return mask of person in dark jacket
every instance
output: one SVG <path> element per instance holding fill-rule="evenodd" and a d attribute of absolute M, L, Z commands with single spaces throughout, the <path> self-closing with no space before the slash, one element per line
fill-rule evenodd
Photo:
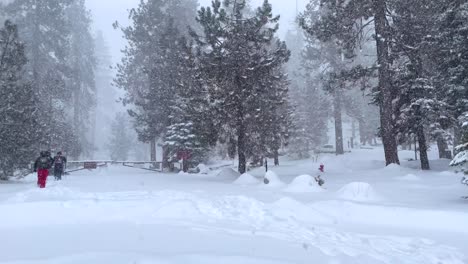
<path fill-rule="evenodd" d="M 55 180 L 61 180 L 62 178 L 62 174 L 63 174 L 66 167 L 66 163 L 67 161 L 66 157 L 62 156 L 62 152 L 58 152 L 56 156 L 55 156 L 53 160 L 54 166 L 54 174 Z"/>
<path fill-rule="evenodd" d="M 49 169 L 51 168 L 52 164 L 52 160 L 46 151 L 41 151 L 40 155 L 41 156 L 36 159 L 34 166 L 34 172 L 37 172 L 38 176 L 38 180 L 37 183 L 40 188 L 45 188 L 48 175 L 49 175 Z"/>

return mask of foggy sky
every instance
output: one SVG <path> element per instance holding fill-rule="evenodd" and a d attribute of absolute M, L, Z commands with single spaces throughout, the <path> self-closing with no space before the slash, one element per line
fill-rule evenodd
<path fill-rule="evenodd" d="M 116 64 L 121 58 L 121 54 L 120 50 L 125 46 L 125 42 L 120 31 L 113 29 L 112 25 L 116 20 L 122 25 L 126 25 L 129 23 L 128 14 L 128 10 L 137 6 L 140 0 L 86 0 L 88 8 L 92 10 L 94 23 L 94 29 L 103 31 L 111 49 L 113 60 Z M 270 2 L 273 6 L 273 11 L 275 15 L 277 14 L 281 15 L 280 27 L 279 36 L 283 38 L 285 34 L 293 25 L 296 13 L 296 5 L 295 0 L 270 0 Z M 299 12 L 304 9 L 307 0 L 298 0 Z M 206 6 L 211 4 L 211 0 L 199 0 L 201 6 Z M 256 7 L 261 4 L 264 0 L 252 0 L 252 5 Z"/>

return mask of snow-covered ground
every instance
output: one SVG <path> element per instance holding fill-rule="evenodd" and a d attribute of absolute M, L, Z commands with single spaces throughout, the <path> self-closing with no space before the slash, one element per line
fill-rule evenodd
<path fill-rule="evenodd" d="M 317 171 L 319 163 L 308 161 L 283 161 L 282 166 L 271 168 L 279 178 L 272 177 L 272 184 L 263 185 L 263 168 L 254 169 L 238 180 L 236 174 L 226 168 L 221 168 L 206 175 L 162 174 L 115 166 L 68 175 L 62 182 L 49 181 L 48 187 L 42 190 L 35 187 L 35 177 L 0 185 L 0 263 L 19 264 L 65 264 L 100 263 L 124 264 L 175 263 L 271 264 L 290 263 L 361 264 L 368 263 L 455 264 L 468 263 L 468 202 L 460 197 L 468 194 L 468 188 L 460 184 L 461 176 L 446 170 L 449 161 L 432 161 L 433 171 L 425 172 L 417 170 L 417 163 L 405 161 L 402 167 L 392 166 L 384 168 L 382 149 L 356 150 L 342 157 L 322 156 L 319 161 L 325 164 L 325 190 L 310 184 Z M 401 152 L 402 160 L 413 156 L 412 152 Z"/>

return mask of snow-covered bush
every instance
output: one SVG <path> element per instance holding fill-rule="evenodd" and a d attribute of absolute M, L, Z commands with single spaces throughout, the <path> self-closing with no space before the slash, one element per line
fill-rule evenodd
<path fill-rule="evenodd" d="M 462 139 L 464 143 L 456 147 L 456 149 L 459 153 L 455 156 L 450 165 L 451 166 L 459 168 L 459 171 L 463 172 L 465 175 L 462 180 L 462 184 L 464 184 L 468 185 L 468 113 L 466 113 L 460 120 L 462 124 L 463 130 L 464 128 L 464 135 L 463 139 Z"/>
<path fill-rule="evenodd" d="M 468 177 L 466 176 L 462 178 L 462 184 L 468 185 Z"/>
<path fill-rule="evenodd" d="M 183 158 L 179 156 L 181 151 L 189 153 L 185 158 L 187 158 L 195 163 L 199 163 L 205 160 L 204 154 L 206 154 L 205 150 L 201 145 L 194 130 L 193 123 L 191 122 L 182 122 L 170 126 L 167 128 L 166 137 L 164 144 L 168 149 L 169 153 L 169 161 L 177 161 Z"/>

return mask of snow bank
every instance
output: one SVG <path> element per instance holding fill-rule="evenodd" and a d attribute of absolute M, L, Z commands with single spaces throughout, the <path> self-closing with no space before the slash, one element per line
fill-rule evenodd
<path fill-rule="evenodd" d="M 397 164 L 391 164 L 387 166 L 383 169 L 386 172 L 401 172 L 403 170 L 401 166 Z"/>
<path fill-rule="evenodd" d="M 208 174 L 210 171 L 209 167 L 204 164 L 200 164 L 196 167 L 198 168 L 200 174 Z"/>
<path fill-rule="evenodd" d="M 413 174 L 407 174 L 407 175 L 399 177 L 396 177 L 397 180 L 406 181 L 421 181 L 422 179 L 420 177 Z"/>
<path fill-rule="evenodd" d="M 224 168 L 217 174 L 216 178 L 224 180 L 234 181 L 239 178 L 240 174 L 240 173 L 236 171 L 231 168 Z"/>
<path fill-rule="evenodd" d="M 246 174 L 242 174 L 238 179 L 233 182 L 234 184 L 243 185 L 255 185 L 260 184 L 260 183 L 259 179 L 258 179 L 253 176 L 249 174 L 245 173 Z"/>
<path fill-rule="evenodd" d="M 276 173 L 272 171 L 267 171 L 264 178 L 266 180 L 264 181 L 265 185 L 275 187 L 280 187 L 285 185 L 280 179 Z M 266 183 L 267 182 L 269 183 Z"/>
<path fill-rule="evenodd" d="M 366 202 L 367 201 L 377 201 L 381 200 L 379 196 L 375 191 L 373 187 L 369 184 L 364 182 L 354 182 L 346 185 L 337 192 L 339 198 L 347 200 Z"/>
<path fill-rule="evenodd" d="M 286 187 L 284 191 L 286 192 L 297 193 L 304 193 L 311 192 L 315 193 L 320 192 L 324 192 L 324 189 L 319 186 L 318 185 L 313 177 L 309 175 L 302 175 L 297 177 Z"/>

